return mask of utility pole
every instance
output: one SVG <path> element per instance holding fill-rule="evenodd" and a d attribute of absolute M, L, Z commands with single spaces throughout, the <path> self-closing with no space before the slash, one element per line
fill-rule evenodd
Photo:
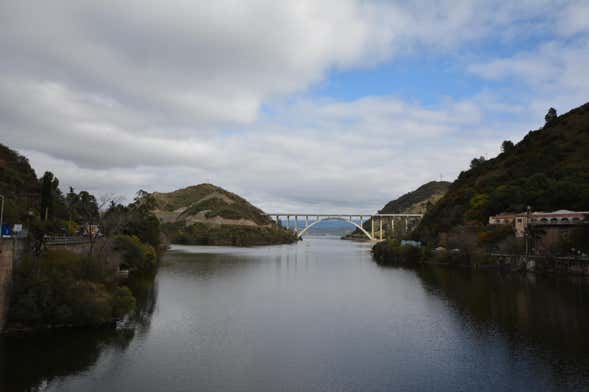
<path fill-rule="evenodd" d="M 525 253 L 526 259 L 529 255 L 529 250 L 530 246 L 529 245 L 531 234 L 530 219 L 531 212 L 531 208 L 529 205 L 526 210 L 526 216 L 524 224 L 525 224 L 524 229 L 525 249 Z"/>

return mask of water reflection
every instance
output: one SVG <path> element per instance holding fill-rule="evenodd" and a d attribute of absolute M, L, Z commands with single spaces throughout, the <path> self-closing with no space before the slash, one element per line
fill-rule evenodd
<path fill-rule="evenodd" d="M 484 391 L 507 390 L 582 390 L 589 379 L 589 359 L 584 355 L 589 344 L 588 284 L 586 280 L 546 278 L 428 267 L 417 269 L 382 268 L 371 259 L 368 245 L 323 238 L 311 239 L 289 246 L 240 249 L 228 248 L 181 247 L 167 254 L 155 282 L 149 277 L 129 282 L 138 300 L 137 311 L 119 331 L 70 331 L 32 337 L 0 339 L 0 392 L 43 389 L 53 391 L 192 391 L 310 391 L 471 390 Z"/>
<path fill-rule="evenodd" d="M 586 352 L 587 347 L 582 344 L 588 341 L 587 336 L 589 329 L 589 312 L 581 310 L 589 310 L 589 282 L 586 278 L 546 277 L 531 275 L 505 274 L 488 271 L 474 271 L 428 267 L 415 270 L 426 289 L 434 295 L 448 299 L 453 307 L 470 326 L 486 329 L 496 329 L 517 341 L 538 344 L 567 353 L 573 359 Z"/>
<path fill-rule="evenodd" d="M 135 335 L 146 333 L 149 328 L 151 317 L 155 308 L 157 295 L 157 286 L 154 281 L 154 276 L 134 276 L 129 279 L 128 284 L 136 297 L 137 305 L 133 313 L 116 328 L 98 328 L 64 329 L 34 333 L 15 334 L 7 336 L 0 336 L 0 392 L 21 391 L 42 391 L 52 384 L 64 377 L 85 372 L 94 366 L 102 355 L 109 353 L 116 355 L 127 350 Z"/>
<path fill-rule="evenodd" d="M 475 271 L 425 266 L 415 270 L 425 289 L 433 296 L 446 299 L 465 330 L 474 330 L 478 336 L 501 335 L 506 342 L 506 346 L 510 353 L 510 360 L 521 361 L 523 356 L 530 356 L 543 361 L 551 373 L 549 378 L 560 388 L 584 388 L 585 382 L 589 377 L 589 358 L 587 354 L 589 343 L 589 280 L 581 277 L 549 277 L 534 275 L 506 274 L 493 271 Z"/>

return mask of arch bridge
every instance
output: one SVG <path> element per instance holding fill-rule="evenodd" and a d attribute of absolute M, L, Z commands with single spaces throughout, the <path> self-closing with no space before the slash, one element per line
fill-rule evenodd
<path fill-rule="evenodd" d="M 268 215 L 278 223 L 286 222 L 286 228 L 295 232 L 299 238 L 300 238 L 312 227 L 324 221 L 331 220 L 337 220 L 350 223 L 360 230 L 370 241 L 383 241 L 385 229 L 390 229 L 393 233 L 396 228 L 402 230 L 406 233 L 417 224 L 423 216 L 422 214 L 320 214 L 298 213 L 273 213 Z M 364 228 L 364 222 L 370 221 L 370 231 Z M 291 217 L 293 223 L 291 226 Z"/>

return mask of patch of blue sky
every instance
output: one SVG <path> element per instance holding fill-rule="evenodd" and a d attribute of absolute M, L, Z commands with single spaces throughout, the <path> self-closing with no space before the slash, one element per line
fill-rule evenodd
<path fill-rule="evenodd" d="M 470 72 L 467 67 L 472 64 L 483 63 L 503 58 L 508 58 L 516 54 L 532 50 L 542 43 L 554 40 L 552 36 L 542 33 L 532 33 L 517 37 L 497 39 L 490 38 L 466 45 L 460 48 L 446 53 L 423 50 L 416 50 L 409 54 L 397 56 L 388 62 L 374 67 L 350 70 L 331 70 L 324 81 L 311 88 L 308 94 L 313 97 L 326 97 L 337 100 L 349 101 L 368 96 L 394 96 L 407 101 L 416 101 L 425 106 L 434 106 L 447 99 L 460 100 L 467 99 L 486 91 L 498 91 L 512 89 L 516 87 L 521 90 L 526 86 L 518 84 L 518 80 L 488 80 Z"/>

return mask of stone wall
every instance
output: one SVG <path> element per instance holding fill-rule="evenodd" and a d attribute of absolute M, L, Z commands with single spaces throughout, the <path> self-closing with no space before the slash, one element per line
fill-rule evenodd
<path fill-rule="evenodd" d="M 22 256 L 24 248 L 24 240 L 10 239 L 0 239 L 0 332 L 4 325 L 10 301 L 10 290 L 12 283 L 12 274 L 14 265 Z"/>
<path fill-rule="evenodd" d="M 118 273 L 122 260 L 122 255 L 114 249 L 114 241 L 111 239 L 102 238 L 94 242 L 93 249 L 93 255 L 98 258 L 104 261 L 107 266 L 116 274 Z M 81 243 L 55 244 L 47 245 L 47 249 L 55 250 L 64 249 L 80 255 L 89 255 L 91 246 L 90 242 L 83 242 Z"/>

